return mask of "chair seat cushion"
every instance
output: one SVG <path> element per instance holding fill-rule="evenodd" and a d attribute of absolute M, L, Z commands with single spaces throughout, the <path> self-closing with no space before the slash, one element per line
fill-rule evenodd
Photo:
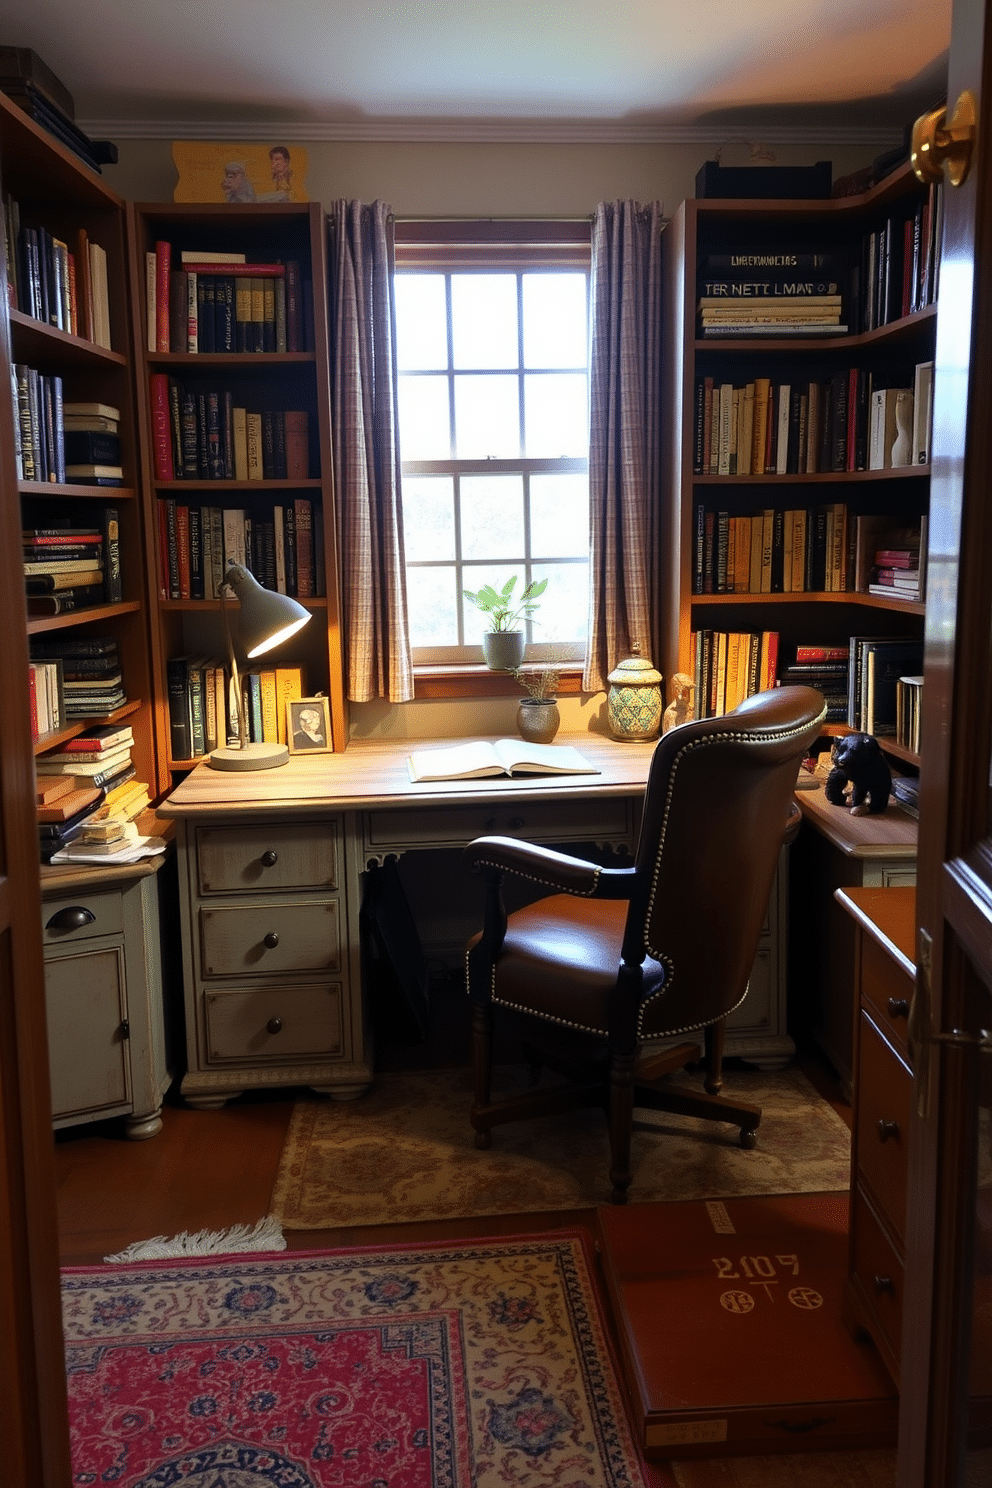
<path fill-rule="evenodd" d="M 603 1036 L 608 1032 L 608 1002 L 616 987 L 627 907 L 624 901 L 588 901 L 564 894 L 545 898 L 510 915 L 505 939 L 497 963 L 493 991 L 494 1001 L 532 1015 Z M 648 957 L 643 965 L 644 997 L 657 990 L 664 977 L 663 966 Z"/>

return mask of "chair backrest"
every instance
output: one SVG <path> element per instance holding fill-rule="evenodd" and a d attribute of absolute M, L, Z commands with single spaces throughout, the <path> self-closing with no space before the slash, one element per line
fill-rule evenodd
<path fill-rule="evenodd" d="M 645 901 L 631 904 L 625 946 L 635 942 L 666 967 L 665 985 L 640 1008 L 640 1036 L 649 1037 L 707 1026 L 731 1011 L 743 999 L 761 934 L 801 759 L 822 731 L 825 709 L 822 694 L 808 687 L 786 687 L 757 694 L 723 717 L 686 723 L 662 737 L 652 759 L 637 852 L 637 866 L 645 880 Z"/>

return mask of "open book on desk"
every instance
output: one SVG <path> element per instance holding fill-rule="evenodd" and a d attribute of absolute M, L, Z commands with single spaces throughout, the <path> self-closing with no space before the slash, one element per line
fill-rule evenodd
<path fill-rule="evenodd" d="M 414 783 L 520 774 L 599 774 L 599 768 L 591 763 L 574 747 L 565 745 L 540 745 L 517 739 L 502 739 L 496 742 L 476 741 L 445 748 L 415 751 L 407 758 L 411 779 Z"/>

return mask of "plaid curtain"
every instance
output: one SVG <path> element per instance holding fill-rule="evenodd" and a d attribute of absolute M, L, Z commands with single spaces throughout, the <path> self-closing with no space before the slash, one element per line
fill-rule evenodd
<path fill-rule="evenodd" d="M 408 635 L 398 427 L 393 286 L 394 250 L 392 218 L 387 204 L 337 200 L 330 215 L 330 300 L 334 467 L 340 560 L 346 693 L 351 701 L 365 702 L 380 698 L 399 703 L 414 697 L 413 674 Z"/>
<path fill-rule="evenodd" d="M 590 385 L 590 513 L 591 541 L 590 626 L 583 685 L 589 691 L 605 689 L 609 672 L 637 646 L 642 656 L 659 656 L 659 571 L 661 404 L 659 384 L 661 353 L 661 202 L 644 206 L 629 200 L 598 205 L 592 227 Z"/>

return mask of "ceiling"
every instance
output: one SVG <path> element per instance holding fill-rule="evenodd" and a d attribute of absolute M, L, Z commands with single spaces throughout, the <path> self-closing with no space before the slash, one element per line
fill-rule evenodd
<path fill-rule="evenodd" d="M 345 0 L 0 0 L 0 35 L 6 44 L 33 48 L 75 97 L 77 122 L 102 134 L 169 135 L 181 124 L 187 135 L 209 136 L 213 124 L 254 126 L 261 137 L 276 122 L 294 125 L 298 138 L 394 138 L 517 132 L 522 135 L 688 137 L 734 125 L 901 127 L 944 94 L 951 0 L 593 0 L 389 0 L 373 5 Z"/>

